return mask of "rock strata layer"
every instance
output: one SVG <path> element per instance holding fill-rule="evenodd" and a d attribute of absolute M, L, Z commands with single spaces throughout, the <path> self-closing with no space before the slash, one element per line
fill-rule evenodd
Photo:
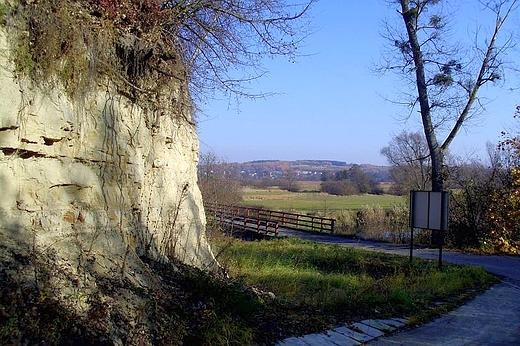
<path fill-rule="evenodd" d="M 8 36 L 5 30 L 0 30 L 0 189 L 0 233 L 3 243 L 17 244 L 37 252 L 53 252 L 56 257 L 80 267 L 89 259 L 95 267 L 104 272 L 136 273 L 140 255 L 167 262 L 172 256 L 188 264 L 203 268 L 214 268 L 216 263 L 205 237 L 205 217 L 201 195 L 197 183 L 197 169 L 199 146 L 196 131 L 189 112 L 180 110 L 184 114 L 164 114 L 144 109 L 118 93 L 115 87 L 106 81 L 98 81 L 98 88 L 73 99 L 58 87 L 44 89 L 35 87 L 29 81 L 16 78 L 10 56 Z M 187 98 L 181 91 L 187 89 L 180 82 L 176 96 Z"/>

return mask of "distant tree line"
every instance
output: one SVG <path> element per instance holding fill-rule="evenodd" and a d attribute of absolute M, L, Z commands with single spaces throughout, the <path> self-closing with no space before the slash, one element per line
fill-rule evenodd
<path fill-rule="evenodd" d="M 327 193 L 334 195 L 348 195 L 363 194 L 367 193 L 372 194 L 383 194 L 383 191 L 380 186 L 380 183 L 363 171 L 359 165 L 354 165 L 347 170 L 342 170 L 335 173 L 324 171 L 322 175 L 321 191 Z"/>

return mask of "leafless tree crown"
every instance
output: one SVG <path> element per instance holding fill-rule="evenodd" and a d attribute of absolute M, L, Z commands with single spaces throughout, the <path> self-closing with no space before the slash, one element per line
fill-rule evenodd
<path fill-rule="evenodd" d="M 297 55 L 298 44 L 309 32 L 308 23 L 305 18 L 310 6 L 317 0 L 305 0 L 301 3 L 281 0 L 220 0 L 216 1 L 198 0 L 165 1 L 164 7 L 174 12 L 175 16 L 164 25 L 165 32 L 175 38 L 190 73 L 192 86 L 195 91 L 216 89 L 231 93 L 247 96 L 254 96 L 244 90 L 244 83 L 262 75 L 261 60 L 266 57 L 279 55 L 293 57 Z"/>
<path fill-rule="evenodd" d="M 440 0 L 393 0 L 401 21 L 399 26 L 388 25 L 385 36 L 389 41 L 391 53 L 383 62 L 380 71 L 385 72 L 391 71 L 399 74 L 412 88 L 399 103 L 408 106 L 412 115 L 415 110 L 419 112 L 433 167 L 432 172 L 433 189 L 439 191 L 443 189 L 443 175 L 444 155 L 453 140 L 464 125 L 483 108 L 478 94 L 482 86 L 502 80 L 507 66 L 506 53 L 515 46 L 511 35 L 503 35 L 505 21 L 515 12 L 520 4 L 518 0 L 477 1 L 485 12 L 492 15 L 494 20 L 492 27 L 487 36 L 477 27 L 472 46 L 462 45 L 454 40 L 450 28 L 454 24 L 454 20 L 450 19 L 449 6 L 451 2 Z"/>

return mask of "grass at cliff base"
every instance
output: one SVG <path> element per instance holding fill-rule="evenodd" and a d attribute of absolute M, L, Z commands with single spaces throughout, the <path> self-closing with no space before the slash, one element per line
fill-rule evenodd
<path fill-rule="evenodd" d="M 156 282 L 148 288 L 139 286 L 121 276 L 92 276 L 90 289 L 79 291 L 83 278 L 69 277 L 78 287 L 78 293 L 87 295 L 88 308 L 81 314 L 75 308 L 77 300 L 63 300 L 57 287 L 51 285 L 50 277 L 68 278 L 48 255 L 35 253 L 31 250 L 0 241 L 0 333 L 0 345 L 50 345 L 270 345 L 287 337 L 313 333 L 365 318 L 410 317 L 410 323 L 416 324 L 448 311 L 492 285 L 498 280 L 481 269 L 446 264 L 440 271 L 436 263 L 415 259 L 411 264 L 406 258 L 335 246 L 318 244 L 295 239 L 247 242 L 218 235 L 212 237 L 214 251 L 229 276 L 215 275 L 176 262 L 160 263 L 143 258 L 143 268 Z"/>
<path fill-rule="evenodd" d="M 418 259 L 411 261 L 405 257 L 336 246 L 318 244 L 297 239 L 281 239 L 250 242 L 223 238 L 218 241 L 219 252 L 218 259 L 233 278 L 238 278 L 248 285 L 254 287 L 263 292 L 271 292 L 288 310 L 279 317 L 295 320 L 295 324 L 306 323 L 306 330 L 294 328 L 294 332 L 309 333 L 367 318 L 408 317 L 411 325 L 423 322 L 450 310 L 496 283 L 498 279 L 480 268 L 445 264 L 440 270 L 437 262 Z"/>

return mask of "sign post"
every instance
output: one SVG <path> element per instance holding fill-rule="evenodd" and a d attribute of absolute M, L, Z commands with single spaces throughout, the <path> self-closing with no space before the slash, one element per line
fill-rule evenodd
<path fill-rule="evenodd" d="M 448 218 L 449 196 L 449 192 L 445 191 L 440 192 L 424 191 L 410 191 L 410 226 L 411 230 L 410 253 L 410 260 L 412 260 L 413 244 L 413 229 L 418 228 L 432 230 L 433 232 L 432 239 L 435 244 L 439 245 L 439 267 L 442 267 L 442 246 L 444 242 L 445 233 L 448 229 Z"/>

